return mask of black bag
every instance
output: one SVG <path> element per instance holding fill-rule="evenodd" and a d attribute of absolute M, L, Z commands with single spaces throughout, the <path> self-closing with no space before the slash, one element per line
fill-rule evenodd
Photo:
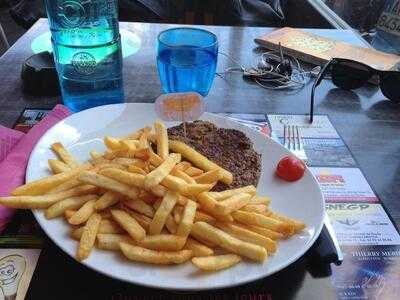
<path fill-rule="evenodd" d="M 285 22 L 285 11 L 287 0 L 226 0 L 227 4 L 231 4 L 233 8 L 228 10 L 231 14 L 231 25 L 259 26 L 283 26 Z"/>
<path fill-rule="evenodd" d="M 285 19 L 285 9 L 287 0 L 190 0 L 178 1 L 170 0 L 119 0 L 120 10 L 120 19 L 128 21 L 181 23 L 185 18 L 185 12 L 191 12 L 195 14 L 195 24 L 204 24 L 204 16 L 207 14 L 212 16 L 213 24 L 224 25 L 266 26 L 280 26 L 284 25 Z"/>

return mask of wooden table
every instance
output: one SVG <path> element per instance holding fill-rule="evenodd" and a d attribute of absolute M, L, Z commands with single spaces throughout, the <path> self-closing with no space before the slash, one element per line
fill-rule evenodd
<path fill-rule="evenodd" d="M 389 211 L 396 223 L 400 223 L 400 106 L 384 99 L 379 90 L 371 86 L 358 89 L 357 93 L 337 89 L 328 81 L 324 81 L 318 89 L 316 103 L 316 114 L 327 114 L 355 157 L 370 183 Z M 216 77 L 212 88 L 206 100 L 208 111 L 215 112 L 248 113 L 288 113 L 303 114 L 308 113 L 311 82 L 295 93 L 284 91 L 274 91 L 263 89 L 257 85 L 244 81 L 240 75 L 232 75 L 227 79 Z M 15 44 L 0 59 L 0 124 L 11 127 L 24 108 L 51 108 L 60 101 L 60 97 L 35 97 L 23 94 L 21 88 L 20 69 L 24 60 L 32 54 L 31 43 L 33 39 L 48 30 L 47 20 L 41 19 Z M 137 53 L 124 59 L 124 78 L 126 101 L 131 102 L 152 102 L 160 93 L 160 86 L 155 63 L 157 34 L 172 25 L 135 23 L 122 23 L 120 27 L 135 33 L 141 39 L 141 47 Z M 218 37 L 221 52 L 227 53 L 248 67 L 252 62 L 252 53 L 255 47 L 254 38 L 273 29 L 267 28 L 210 27 L 205 28 L 215 33 Z M 310 275 L 304 272 L 303 259 L 293 268 L 301 268 L 300 280 L 283 275 L 269 279 L 269 285 L 273 286 L 281 280 L 299 280 L 297 299 L 319 299 L 321 292 L 325 293 L 325 299 L 330 299 L 332 294 L 329 290 L 330 283 L 326 279 L 306 280 Z M 49 265 L 61 263 L 67 258 L 63 254 L 46 250 L 49 254 L 38 262 L 44 266 L 34 280 L 37 285 L 31 295 L 32 299 L 45 295 L 39 291 L 47 285 L 39 279 L 45 276 L 51 280 L 49 272 L 55 268 Z M 327 30 L 310 30 L 315 33 L 343 40 L 358 45 L 365 45 L 363 41 L 351 31 Z M 221 55 L 218 64 L 218 71 L 222 71 L 228 66 L 232 66 L 231 62 Z M 65 274 L 74 274 L 74 265 L 65 264 Z M 82 282 L 74 280 L 79 286 L 81 295 L 88 295 Z M 319 290 L 312 298 L 308 288 Z M 84 268 L 82 274 L 90 273 L 93 277 L 92 272 Z M 102 280 L 102 284 L 107 280 L 100 275 L 95 275 Z M 112 287 L 117 284 L 112 281 L 108 286 Z M 58 289 L 56 284 L 52 290 Z M 96 287 L 95 282 L 90 287 Z M 53 285 L 59 281 L 54 280 Z M 59 289 L 63 286 L 60 282 Z M 295 294 L 289 294 L 290 298 Z"/>

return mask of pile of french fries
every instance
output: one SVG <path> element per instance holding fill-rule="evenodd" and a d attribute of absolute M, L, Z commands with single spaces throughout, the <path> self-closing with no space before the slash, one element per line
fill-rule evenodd
<path fill-rule="evenodd" d="M 256 195 L 256 187 L 249 186 L 218 192 L 210 191 L 219 180 L 229 185 L 233 179 L 232 173 L 217 165 L 183 142 L 168 139 L 167 129 L 163 123 L 156 121 L 153 127 L 146 127 L 127 136 L 118 138 L 106 136 L 103 141 L 108 150 L 103 153 L 92 151 L 88 162 L 80 163 L 59 143 L 52 144 L 52 149 L 59 159 L 49 159 L 49 168 L 55 174 L 17 187 L 9 197 L 0 197 L 0 204 L 15 208 L 44 209 L 46 218 L 64 217 L 71 226 L 71 237 L 79 242 L 76 258 L 81 261 L 88 257 L 95 246 L 100 249 L 119 251 L 130 260 L 154 264 L 180 264 L 189 260 L 201 270 L 214 271 L 228 268 L 240 262 L 242 258 L 260 262 L 277 251 L 278 240 L 289 238 L 305 228 L 304 223 L 271 211 L 268 197 Z"/>

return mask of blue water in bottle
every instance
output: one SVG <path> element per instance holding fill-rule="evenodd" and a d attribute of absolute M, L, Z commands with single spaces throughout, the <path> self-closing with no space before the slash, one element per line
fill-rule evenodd
<path fill-rule="evenodd" d="M 63 102 L 73 111 L 78 111 L 99 105 L 123 102 L 124 98 L 122 76 L 122 64 L 121 43 L 118 24 L 118 0 L 45 0 L 52 38 L 54 57 L 61 87 Z"/>

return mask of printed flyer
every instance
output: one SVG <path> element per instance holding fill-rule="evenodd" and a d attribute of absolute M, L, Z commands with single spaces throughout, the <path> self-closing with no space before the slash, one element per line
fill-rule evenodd
<path fill-rule="evenodd" d="M 381 246 L 346 246 L 342 247 L 344 254 L 344 261 L 342 266 L 332 266 L 332 282 L 336 289 L 337 293 L 338 299 L 343 300 L 357 299 L 374 300 L 382 299 L 383 300 L 395 300 L 399 299 L 400 291 L 400 246 Z"/>
<path fill-rule="evenodd" d="M 304 138 L 303 140 L 305 152 L 308 159 L 306 164 L 309 166 L 338 167 L 355 167 L 356 163 L 347 147 L 341 139 L 316 139 Z"/>
<path fill-rule="evenodd" d="M 389 218 L 381 204 L 359 203 L 326 203 L 326 210 L 329 216 L 340 245 L 389 245 L 400 244 L 400 236 L 396 229 Z"/>
<path fill-rule="evenodd" d="M 310 169 L 318 182 L 326 202 L 366 202 L 373 203 L 379 201 L 372 189 L 361 172 L 358 168 L 338 168 L 312 167 Z"/>
<path fill-rule="evenodd" d="M 271 130 L 279 137 L 284 137 L 284 125 L 298 125 L 301 129 L 301 134 L 303 138 L 326 138 L 324 139 L 333 138 L 340 138 L 340 137 L 327 116 L 321 115 L 314 116 L 314 120 L 312 124 L 309 123 L 308 115 L 283 115 L 269 114 L 268 119 L 271 126 Z"/>

